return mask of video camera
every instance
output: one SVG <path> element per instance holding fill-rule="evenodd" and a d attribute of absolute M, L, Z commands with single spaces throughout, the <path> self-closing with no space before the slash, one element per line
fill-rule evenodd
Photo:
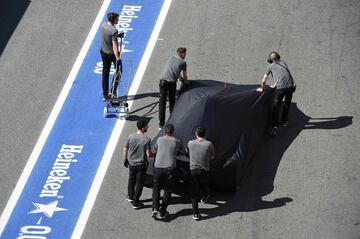
<path fill-rule="evenodd" d="M 122 31 L 118 33 L 118 37 L 120 38 L 124 38 L 124 34 L 126 34 Z"/>

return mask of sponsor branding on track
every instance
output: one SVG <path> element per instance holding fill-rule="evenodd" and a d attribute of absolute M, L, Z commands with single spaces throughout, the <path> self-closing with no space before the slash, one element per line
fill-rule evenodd
<path fill-rule="evenodd" d="M 39 197 L 43 198 L 44 197 L 58 197 L 58 193 L 61 188 L 64 181 L 70 180 L 70 176 L 68 176 L 68 171 L 67 171 L 70 167 L 71 163 L 75 163 L 79 161 L 75 158 L 75 154 L 81 153 L 83 146 L 66 145 L 64 144 L 61 149 L 55 160 L 54 164 L 51 171 L 50 171 L 45 184 L 44 184 L 43 188 Z"/>
<path fill-rule="evenodd" d="M 69 181 L 71 178 L 68 173 L 72 163 L 77 163 L 76 155 L 81 153 L 84 145 L 69 145 L 63 144 L 59 152 L 49 173 L 45 183 L 41 192 L 39 195 L 39 200 L 36 202 L 32 202 L 34 209 L 28 212 L 28 214 L 35 214 L 39 216 L 35 225 L 25 225 L 20 228 L 17 239 L 23 239 L 34 238 L 43 239 L 47 238 L 47 235 L 51 233 L 52 229 L 51 224 L 53 223 L 47 220 L 46 225 L 42 225 L 44 215 L 48 218 L 52 218 L 55 213 L 68 210 L 69 209 L 59 207 L 60 200 L 64 198 L 63 196 L 59 195 L 62 185 L 65 181 Z M 45 202 L 42 198 L 50 199 Z"/>
<path fill-rule="evenodd" d="M 125 39 L 126 39 L 126 34 L 129 32 L 134 30 L 134 29 L 131 24 L 133 20 L 134 19 L 138 18 L 138 14 L 141 10 L 142 6 L 140 6 L 124 5 L 119 15 L 119 21 L 117 25 L 116 26 L 119 32 L 124 32 L 125 34 Z M 121 48 L 122 53 L 129 53 L 135 51 L 129 47 L 132 47 L 129 45 L 131 45 L 130 41 L 126 40 L 124 40 L 121 45 L 122 50 Z M 100 62 L 97 62 L 95 68 L 94 73 L 98 74 L 102 74 L 103 65 L 102 61 L 98 61 Z M 115 69 L 114 65 L 112 65 L 110 71 L 110 75 L 112 75 L 115 73 Z M 120 40 L 119 38 L 119 42 L 120 44 Z"/>
<path fill-rule="evenodd" d="M 103 118 L 103 108 L 105 104 L 102 100 L 100 59 L 101 23 L 106 21 L 106 12 L 113 11 L 120 13 L 118 29 L 126 33 L 122 56 L 124 60 L 123 67 L 124 84 L 131 85 L 129 94 L 135 94 L 143 75 L 166 15 L 172 0 L 164 0 L 142 1 L 140 6 L 138 0 L 105 0 L 75 63 L 66 81 L 63 89 L 38 140 L 21 176 L 0 218 L 0 238 L 36 239 L 57 238 L 80 238 L 85 226 L 123 127 L 125 123 L 115 117 L 111 118 Z M 134 77 L 128 74 L 131 67 L 136 73 Z M 128 92 L 118 92 L 123 95 Z M 130 66 L 125 62 L 132 62 Z"/>

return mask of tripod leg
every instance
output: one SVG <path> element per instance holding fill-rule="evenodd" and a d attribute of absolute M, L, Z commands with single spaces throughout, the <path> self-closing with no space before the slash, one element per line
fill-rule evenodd
<path fill-rule="evenodd" d="M 116 68 L 115 73 L 113 78 L 112 83 L 111 93 L 113 97 L 118 97 L 117 90 L 118 85 L 122 76 L 122 61 L 120 60 L 119 59 L 116 63 Z"/>

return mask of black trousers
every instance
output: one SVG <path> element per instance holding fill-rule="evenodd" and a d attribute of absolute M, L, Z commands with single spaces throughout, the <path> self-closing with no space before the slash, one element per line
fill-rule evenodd
<path fill-rule="evenodd" d="M 174 179 L 173 170 L 169 168 L 154 168 L 153 184 L 152 201 L 152 207 L 153 211 L 155 210 L 160 211 L 161 214 L 165 213 L 166 210 L 170 202 L 171 194 L 173 190 Z M 161 205 L 160 207 L 160 193 L 162 188 L 164 189 L 164 193 Z"/>
<path fill-rule="evenodd" d="M 128 190 L 128 196 L 134 200 L 136 202 L 138 202 L 140 197 L 142 193 L 143 188 L 145 179 L 146 167 L 147 166 L 143 165 L 133 166 L 129 165 L 129 171 Z"/>
<path fill-rule="evenodd" d="M 290 108 L 292 97 L 294 91 L 294 87 L 289 87 L 291 88 L 276 89 L 275 91 L 274 102 L 272 120 L 272 127 L 278 127 L 279 125 L 279 116 L 280 118 L 281 123 L 286 123 L 288 120 L 288 116 Z M 281 116 L 279 115 L 282 104 L 284 98 L 285 98 L 282 111 Z"/>
<path fill-rule="evenodd" d="M 175 102 L 176 88 L 176 82 L 169 82 L 164 80 L 160 80 L 159 87 L 160 92 L 159 107 L 159 125 L 162 126 L 165 124 L 165 117 L 166 103 L 168 97 L 169 99 L 169 104 L 170 114 L 172 113 L 174 106 Z"/>
<path fill-rule="evenodd" d="M 100 51 L 101 55 L 103 64 L 102 77 L 102 83 L 103 97 L 108 96 L 109 92 L 109 76 L 112 62 L 117 70 L 114 74 L 118 76 L 119 71 L 122 72 L 122 66 L 121 61 L 119 61 L 120 63 L 117 67 L 116 63 L 117 64 L 116 58 L 114 54 L 110 54 L 104 53 L 102 50 Z M 110 92 L 116 92 L 117 87 L 118 85 L 118 81 L 115 81 L 114 84 L 114 88 L 111 89 Z M 113 84 L 113 82 L 111 85 L 112 88 Z M 115 77 L 112 79 L 115 80 Z"/>
<path fill-rule="evenodd" d="M 192 169 L 194 170 L 190 170 L 191 176 L 191 197 L 193 213 L 195 214 L 199 213 L 198 207 L 198 203 L 202 197 L 209 195 L 210 190 L 209 189 L 209 172 L 204 170 L 198 169 Z"/>

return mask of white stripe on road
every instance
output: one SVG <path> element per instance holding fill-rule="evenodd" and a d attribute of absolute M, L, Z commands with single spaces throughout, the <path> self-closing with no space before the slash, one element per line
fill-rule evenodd
<path fill-rule="evenodd" d="M 109 5 L 112 0 L 104 0 L 99 12 L 84 43 L 68 77 L 51 113 L 46 123 L 34 148 L 19 179 L 14 190 L 11 195 L 2 214 L 0 218 L 0 235 L 1 235 L 17 203 L 20 196 L 37 161 L 45 143 L 49 135 L 60 112 L 67 97 L 80 68 L 87 53 L 104 16 Z"/>
<path fill-rule="evenodd" d="M 103 180 L 116 146 L 121 133 L 125 124 L 125 121 L 117 121 L 109 141 L 97 172 L 92 184 L 91 188 L 79 218 L 72 236 L 72 239 L 80 238 L 82 234 L 96 199 L 97 195 L 99 191 Z M 130 88 L 128 95 L 135 95 L 137 91 L 144 74 L 152 53 L 164 22 L 172 1 L 173 0 L 165 0 L 149 41 L 136 73 L 133 81 Z M 132 105 L 132 101 L 129 101 L 129 109 Z"/>

